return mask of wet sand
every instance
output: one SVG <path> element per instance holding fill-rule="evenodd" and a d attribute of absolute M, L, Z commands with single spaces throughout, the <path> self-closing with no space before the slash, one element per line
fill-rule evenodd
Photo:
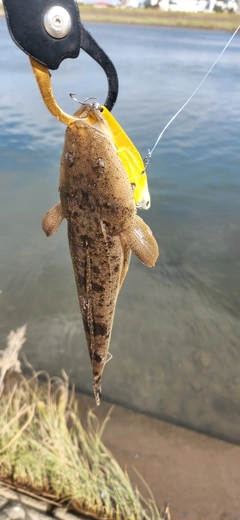
<path fill-rule="evenodd" d="M 132 468 L 134 466 L 142 475 L 151 489 L 156 499 L 158 505 L 161 510 L 166 502 L 170 503 L 172 520 L 239 520 L 240 516 L 240 447 L 232 444 L 203 435 L 115 405 L 102 439 L 120 464 L 130 475 L 132 479 L 142 491 L 142 486 Z M 96 409 L 93 399 L 83 395 L 79 395 L 80 413 L 84 422 L 84 416 L 87 409 L 92 408 L 101 422 L 105 418 L 110 408 L 110 404 L 102 402 L 100 408 Z"/>

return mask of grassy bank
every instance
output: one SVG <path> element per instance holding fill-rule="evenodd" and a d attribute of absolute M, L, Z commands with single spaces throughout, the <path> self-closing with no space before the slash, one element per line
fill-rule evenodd
<path fill-rule="evenodd" d="M 117 23 L 140 25 L 158 26 L 188 28 L 192 28 L 228 31 L 234 31 L 240 24 L 240 15 L 219 13 L 193 13 L 165 12 L 154 9 L 145 9 L 141 8 L 137 9 L 105 8 L 100 9 L 92 7 L 92 6 L 80 5 L 80 9 L 81 17 L 83 22 L 94 22 Z"/>
<path fill-rule="evenodd" d="M 141 25 L 158 26 L 187 28 L 198 29 L 217 30 L 233 32 L 240 24 L 240 15 L 220 13 L 192 13 L 170 12 L 165 12 L 155 9 L 145 9 L 141 8 L 137 9 L 107 8 L 93 8 L 95 7 L 79 4 L 82 22 L 121 23 L 119 24 Z M 2 4 L 0 7 L 0 16 L 5 15 Z"/>
<path fill-rule="evenodd" d="M 63 378 L 51 378 L 45 373 L 37 374 L 29 365 L 32 375 L 27 378 L 21 374 L 20 363 L 18 359 L 18 353 L 25 340 L 26 325 L 14 332 L 9 333 L 7 349 L 0 351 L 0 482 L 13 488 L 43 499 L 56 506 L 67 506 L 71 510 L 89 515 L 97 520 L 162 520 L 150 490 L 146 487 L 150 500 L 143 497 L 132 485 L 127 474 L 121 468 L 101 439 L 108 417 L 101 426 L 92 411 L 88 412 L 87 418 L 88 428 L 84 429 L 78 415 L 78 404 L 73 392 L 69 390 L 67 377 L 63 372 Z M 42 384 L 39 375 L 45 376 L 46 383 Z"/>

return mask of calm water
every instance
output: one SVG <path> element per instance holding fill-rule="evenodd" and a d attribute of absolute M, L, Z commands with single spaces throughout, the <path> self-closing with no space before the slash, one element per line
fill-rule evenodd
<path fill-rule="evenodd" d="M 161 256 L 155 268 L 150 271 L 133 258 L 128 276 L 119 298 L 110 350 L 114 357 L 106 368 L 103 380 L 103 397 L 161 417 L 229 439 L 240 441 L 240 165 L 239 126 L 240 40 L 238 36 L 193 100 L 167 131 L 155 152 L 149 167 L 149 181 L 152 198 L 152 209 L 142 215 L 151 227 L 159 243 Z M 1 118 L 0 123 L 1 184 L 0 199 L 0 284 L 1 348 L 4 348 L 8 331 L 28 322 L 28 338 L 24 348 L 29 361 L 38 369 L 46 369 L 55 375 L 64 368 L 80 390 L 92 392 L 92 375 L 79 310 L 67 243 L 65 222 L 54 237 L 47 239 L 41 229 L 41 217 L 58 199 L 59 163 L 65 128 L 45 110 L 26 56 L 10 40 L 4 19 L 0 19 Z M 111 57 L 119 73 L 120 93 L 114 113 L 144 156 L 153 144 L 159 132 L 192 92 L 225 45 L 229 35 L 225 33 L 88 24 L 88 28 Z M 82 52 L 78 60 L 66 60 L 53 75 L 53 89 L 59 104 L 71 114 L 77 106 L 67 95 L 74 91 L 79 99 L 96 95 L 101 103 L 106 98 L 106 80 L 100 68 Z"/>

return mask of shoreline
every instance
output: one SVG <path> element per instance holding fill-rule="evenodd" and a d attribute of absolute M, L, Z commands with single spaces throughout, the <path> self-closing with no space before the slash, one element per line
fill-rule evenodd
<path fill-rule="evenodd" d="M 157 27 L 164 27 L 205 30 L 215 30 L 227 32 L 233 32 L 240 24 L 240 14 L 210 13 L 199 13 L 164 11 L 153 9 L 146 9 L 142 8 L 132 9 L 125 9 L 116 7 L 96 8 L 91 5 L 85 5 L 79 4 L 82 22 L 85 22 L 134 25 Z M 5 17 L 3 6 L 0 6 L 0 17 Z"/>
<path fill-rule="evenodd" d="M 96 8 L 92 6 L 80 5 L 81 18 L 83 22 L 111 23 L 131 25 L 138 25 L 156 27 L 162 27 L 207 30 L 216 30 L 228 32 L 233 32 L 240 24 L 240 14 L 208 13 L 191 13 L 164 11 L 153 9 L 149 9 L 139 8 L 135 9 L 111 8 Z"/>

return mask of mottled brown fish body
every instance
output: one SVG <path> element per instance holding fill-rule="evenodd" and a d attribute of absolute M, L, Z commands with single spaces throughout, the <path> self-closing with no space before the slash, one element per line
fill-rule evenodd
<path fill-rule="evenodd" d="M 63 211 L 68 223 L 68 236 L 84 327 L 93 371 L 94 389 L 97 405 L 100 401 L 100 390 L 101 376 L 106 362 L 112 327 L 116 301 L 121 283 L 124 269 L 124 277 L 127 269 L 130 250 L 122 246 L 120 234 L 132 227 L 136 212 L 132 189 L 124 169 L 116 154 L 113 144 L 106 136 L 83 121 L 78 121 L 73 123 L 67 128 L 64 148 L 61 161 L 60 194 Z"/>
<path fill-rule="evenodd" d="M 54 234 L 65 217 L 67 219 L 69 244 L 75 276 L 80 306 L 93 372 L 93 386 L 96 402 L 100 405 L 101 378 L 107 359 L 109 345 L 117 297 L 128 269 L 131 251 L 148 267 L 155 265 L 159 252 L 157 243 L 150 229 L 136 213 L 133 190 L 123 165 L 118 156 L 117 151 L 107 124 L 95 106 L 82 106 L 76 114 L 80 119 L 70 124 L 66 131 L 64 147 L 61 159 L 61 169 L 59 190 L 61 199 L 43 218 L 42 227 L 48 237 Z"/>
<path fill-rule="evenodd" d="M 128 230 L 132 227 L 136 213 L 132 189 L 123 165 L 117 155 L 115 147 L 110 138 L 83 121 L 79 120 L 71 124 L 66 131 L 64 147 L 61 160 L 60 191 L 62 207 L 68 219 L 73 205 L 80 204 L 88 214 L 86 220 L 94 212 L 96 221 L 97 217 L 106 223 L 108 228 L 108 234 L 112 236 Z M 89 225 L 89 234 L 91 230 Z"/>

